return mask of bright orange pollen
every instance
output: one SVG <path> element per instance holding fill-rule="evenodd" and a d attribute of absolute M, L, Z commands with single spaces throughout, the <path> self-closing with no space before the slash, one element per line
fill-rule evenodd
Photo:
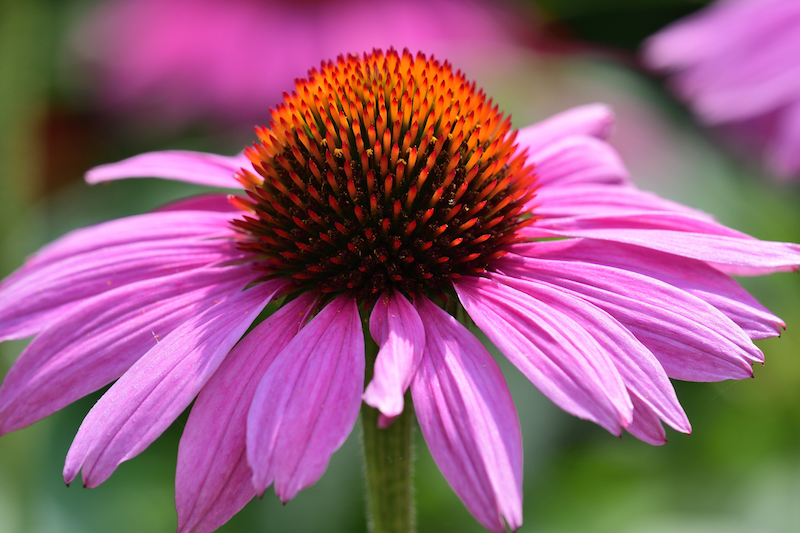
<path fill-rule="evenodd" d="M 440 288 L 461 275 L 482 273 L 491 259 L 503 254 L 503 248 L 518 239 L 516 231 L 533 220 L 522 209 L 533 197 L 535 174 L 514 142 L 516 133 L 495 105 L 447 63 L 392 50 L 338 59 L 311 70 L 308 79 L 296 80 L 295 91 L 273 110 L 269 127 L 255 128 L 260 142 L 244 150 L 259 175 L 244 171 L 238 176 L 249 198 L 233 198 L 234 205 L 249 213 L 235 223 L 243 236 L 239 246 L 262 257 L 266 277 L 292 276 L 301 288 L 315 288 L 327 293 L 349 291 L 366 300 L 393 286 L 409 295 Z"/>

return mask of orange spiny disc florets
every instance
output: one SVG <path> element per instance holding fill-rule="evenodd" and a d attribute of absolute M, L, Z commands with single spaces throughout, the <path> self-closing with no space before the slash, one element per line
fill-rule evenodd
<path fill-rule="evenodd" d="M 534 173 L 514 143 L 516 133 L 495 105 L 447 63 L 392 50 L 337 59 L 309 72 L 309 78 L 296 81 L 295 91 L 273 110 L 269 127 L 255 128 L 260 142 L 245 150 L 258 175 L 243 170 L 237 177 L 246 189 L 248 198 L 234 198 L 234 203 L 249 214 L 235 223 L 242 235 L 241 247 L 262 257 L 268 276 L 292 276 L 299 285 L 331 293 L 350 290 L 367 299 L 392 286 L 408 294 L 434 289 L 463 274 L 478 274 L 516 238 L 516 230 L 533 220 L 522 211 L 533 196 Z"/>

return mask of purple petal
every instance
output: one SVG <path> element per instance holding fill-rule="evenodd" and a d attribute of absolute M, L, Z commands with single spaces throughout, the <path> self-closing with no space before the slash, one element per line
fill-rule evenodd
<path fill-rule="evenodd" d="M 528 148 L 530 154 L 550 144 L 566 137 L 578 135 L 596 137 L 602 139 L 607 138 L 613 128 L 614 122 L 613 112 L 608 106 L 601 104 L 591 104 L 573 108 L 532 125 L 519 130 L 517 141 L 521 148 Z"/>
<path fill-rule="evenodd" d="M 363 335 L 356 301 L 352 297 L 344 295 L 331 302 L 304 327 L 277 357 L 259 384 L 247 420 L 247 457 L 253 472 L 253 484 L 257 493 L 262 494 L 274 478 L 276 493 L 284 503 L 293 498 L 298 491 L 315 483 L 324 472 L 331 456 L 343 443 L 354 426 L 360 408 L 365 366 Z"/>
<path fill-rule="evenodd" d="M 204 194 L 193 196 L 175 201 L 162 206 L 154 211 L 159 212 L 186 211 L 199 211 L 228 212 L 239 213 L 238 209 L 232 205 L 228 199 L 228 195 L 220 194 Z"/>
<path fill-rule="evenodd" d="M 669 210 L 659 212 L 648 209 L 626 214 L 596 214 L 585 216 L 543 220 L 536 225 L 537 228 L 551 230 L 622 229 L 670 230 L 730 237 L 752 241 L 757 240 L 750 236 L 720 224 L 707 214 L 703 213 L 698 216 L 685 208 L 682 213 Z"/>
<path fill-rule="evenodd" d="M 187 422 L 179 445 L 175 492 L 179 533 L 202 533 L 214 531 L 244 507 L 256 493 L 252 483 L 252 473 L 246 458 L 246 428 L 247 414 L 260 381 L 276 357 L 298 332 L 308 311 L 315 301 L 314 293 L 307 293 L 285 305 L 246 335 L 233 349 L 198 395 Z"/>
<path fill-rule="evenodd" d="M 623 381 L 613 362 L 594 337 L 570 317 L 518 290 L 487 279 L 464 276 L 454 286 L 461 302 L 472 319 L 495 345 L 541 392 L 562 409 L 574 415 L 597 423 L 616 435 L 620 435 L 623 427 L 630 423 L 632 406 Z"/>
<path fill-rule="evenodd" d="M 50 264 L 59 260 L 110 247 L 137 243 L 196 237 L 214 238 L 231 237 L 236 235 L 229 224 L 231 218 L 230 214 L 191 211 L 189 212 L 156 212 L 114 220 L 86 228 L 73 231 L 41 249 L 27 261 L 19 273 Z"/>
<path fill-rule="evenodd" d="M 234 179 L 234 175 L 243 167 L 252 168 L 251 162 L 241 153 L 231 157 L 199 152 L 183 151 L 163 151 L 140 154 L 116 163 L 107 164 L 96 167 L 86 173 L 85 180 L 91 184 L 128 178 L 153 177 L 186 182 L 213 187 L 242 189 L 241 185 Z"/>
<path fill-rule="evenodd" d="M 754 340 L 777 336 L 785 325 L 780 319 L 771 313 L 729 276 L 701 261 L 673 256 L 662 252 L 625 244 L 584 239 L 570 239 L 557 241 L 541 242 L 513 246 L 512 252 L 527 257 L 591 263 L 627 270 L 662 281 L 698 297 L 717 308 L 737 324 Z"/>
<path fill-rule="evenodd" d="M 632 423 L 625 429 L 630 433 L 637 438 L 649 444 L 657 446 L 664 445 L 667 441 L 665 432 L 658 415 L 647 405 L 643 403 L 642 398 L 632 394 L 632 398 L 634 403 L 634 411 Z M 691 428 L 689 427 L 684 433 L 691 433 Z"/>
<path fill-rule="evenodd" d="M 231 349 L 274 295 L 286 282 L 282 280 L 272 280 L 240 292 L 236 292 L 207 311 L 184 323 L 149 351 L 110 388 L 92 409 L 84 420 L 68 453 L 63 475 L 66 482 L 70 484 L 82 467 L 84 486 L 95 487 L 107 479 L 120 463 L 139 454 L 166 429 L 191 402 Z"/>
<path fill-rule="evenodd" d="M 631 186 L 629 174 L 618 154 L 610 145 L 593 137 L 583 136 L 572 136 L 548 144 L 540 150 L 529 154 L 528 161 L 534 163 L 539 185 L 543 189 L 595 185 L 608 185 Z"/>
<path fill-rule="evenodd" d="M 194 237 L 125 244 L 106 248 L 61 259 L 30 269 L 24 267 L 5 282 L 0 289 L 0 340 L 26 337 L 37 333 L 83 300 L 131 283 L 170 275 L 241 257 L 232 240 L 212 240 Z"/>
<path fill-rule="evenodd" d="M 424 327 L 414 306 L 400 293 L 395 290 L 391 293 L 386 293 L 376 302 L 370 317 L 370 333 L 380 348 L 374 367 L 374 375 L 363 395 L 363 401 L 369 405 L 378 409 L 388 418 L 397 417 L 403 410 L 403 397 L 421 360 L 425 341 Z"/>
<path fill-rule="evenodd" d="M 700 299 L 657 279 L 625 270 L 582 262 L 535 259 L 509 255 L 497 261 L 496 267 L 511 278 L 538 280 L 567 290 L 607 312 L 632 332 L 658 359 L 669 377 L 693 381 L 715 381 L 725 379 L 742 379 L 752 376 L 751 363 L 763 360 L 763 355 L 742 330 L 717 309 Z"/>
<path fill-rule="evenodd" d="M 500 369 L 481 343 L 462 325 L 423 296 L 418 296 L 415 303 L 426 329 L 426 345 L 422 363 L 412 382 L 413 401 L 421 429 L 433 457 L 442 473 L 469 510 L 484 527 L 495 532 L 505 532 L 503 518 L 514 531 L 522 525 L 522 443 L 518 419 L 513 402 Z"/>
<path fill-rule="evenodd" d="M 517 280 L 498 274 L 492 274 L 491 279 L 520 290 L 542 303 L 570 317 L 596 340 L 599 347 L 614 364 L 623 380 L 635 405 L 639 402 L 678 431 L 689 432 L 690 426 L 687 418 L 679 403 L 672 386 L 664 370 L 654 355 L 629 331 L 620 323 L 607 313 L 569 292 L 540 282 Z"/>
<path fill-rule="evenodd" d="M 767 151 L 766 160 L 771 169 L 780 176 L 787 179 L 800 173 L 800 151 L 798 147 L 800 143 L 800 100 L 783 111 L 775 138 Z"/>
<path fill-rule="evenodd" d="M 796 244 L 758 240 L 707 220 L 674 213 L 643 213 L 633 216 L 603 217 L 586 217 L 547 219 L 520 231 L 528 237 L 578 237 L 626 243 L 708 262 L 726 273 L 742 275 L 759 274 L 776 271 L 796 271 L 800 262 L 800 247 Z"/>
<path fill-rule="evenodd" d="M 61 316 L 32 341 L 9 371 L 0 390 L 0 434 L 24 427 L 58 410 L 120 377 L 138 359 L 181 324 L 212 306 L 226 293 L 243 289 L 255 275 L 249 266 L 223 268 L 206 268 L 126 285 L 80 303 Z"/>
<path fill-rule="evenodd" d="M 711 216 L 678 203 L 666 200 L 654 194 L 642 191 L 632 187 L 610 187 L 606 185 L 582 185 L 567 187 L 544 187 L 538 191 L 532 203 L 535 204 L 535 214 L 548 218 L 565 217 L 587 217 L 601 213 L 605 216 L 622 216 L 639 214 L 646 211 L 685 213 L 691 216 L 713 220 Z"/>

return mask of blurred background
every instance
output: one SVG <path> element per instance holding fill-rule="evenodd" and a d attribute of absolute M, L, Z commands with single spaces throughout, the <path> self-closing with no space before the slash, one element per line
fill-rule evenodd
<path fill-rule="evenodd" d="M 479 84 L 521 127 L 575 105 L 594 102 L 610 103 L 619 118 L 612 139 L 640 187 L 712 213 L 728 225 L 763 239 L 800 242 L 800 185 L 777 181 L 752 158 L 730 149 L 716 131 L 697 125 L 690 113 L 664 88 L 663 79 L 642 67 L 637 54 L 644 39 L 669 23 L 705 6 L 702 0 L 383 1 L 337 0 L 4 0 L 0 5 L 0 275 L 7 275 L 40 246 L 77 227 L 146 211 L 202 188 L 146 178 L 88 187 L 81 180 L 87 168 L 150 150 L 187 149 L 233 154 L 254 140 L 252 125 L 268 122 L 268 111 L 307 69 L 338 54 L 394 45 L 445 57 Z M 652 447 L 626 435 L 621 440 L 556 408 L 499 355 L 520 415 L 525 451 L 523 533 L 792 532 L 800 521 L 800 282 L 796 273 L 740 280 L 743 285 L 789 325 L 782 338 L 758 342 L 768 361 L 749 381 L 708 384 L 674 382 L 695 431 L 689 436 L 667 429 L 669 441 L 664 447 Z M 99 397 L 99 392 L 32 426 L 0 438 L 0 531 L 7 533 L 167 532 L 176 529 L 173 486 L 177 447 L 186 415 L 137 458 L 124 464 L 99 489 L 65 488 L 61 475 L 64 457 L 85 413 Z M 284 507 L 270 490 L 219 530 L 225 532 L 366 531 L 358 427 L 334 458 L 322 479 Z M 441 476 L 417 432 L 416 489 L 419 532 L 456 533 L 482 531 Z M 4 375 L 27 342 L 0 344 L 0 375 Z"/>

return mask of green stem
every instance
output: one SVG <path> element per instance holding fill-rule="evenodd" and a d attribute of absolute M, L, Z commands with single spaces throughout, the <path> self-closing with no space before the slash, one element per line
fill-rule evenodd
<path fill-rule="evenodd" d="M 403 413 L 397 417 L 389 428 L 381 429 L 377 427 L 379 411 L 365 404 L 361 408 L 361 418 L 367 490 L 367 516 L 370 533 L 413 533 L 415 529 L 414 510 L 412 490 L 413 441 L 412 437 L 414 416 L 411 400 L 407 393 Z M 367 384 L 372 378 L 374 363 L 379 349 L 367 331 L 365 334 Z"/>

